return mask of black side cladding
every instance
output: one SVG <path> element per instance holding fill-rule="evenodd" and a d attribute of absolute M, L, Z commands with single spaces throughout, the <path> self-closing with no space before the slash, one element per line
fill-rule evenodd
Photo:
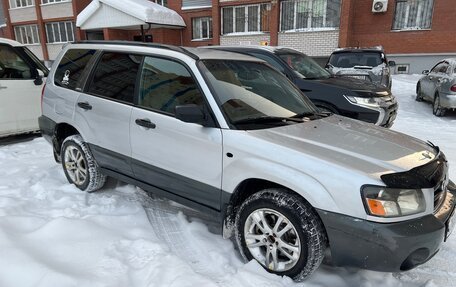
<path fill-rule="evenodd" d="M 394 188 L 409 188 L 413 189 L 428 188 L 433 188 L 443 181 L 448 172 L 448 163 L 446 158 L 444 154 L 439 151 L 435 159 L 431 161 L 424 165 L 416 167 L 408 171 L 404 172 L 395 173 L 387 174 L 381 176 L 382 181 L 389 187 Z"/>

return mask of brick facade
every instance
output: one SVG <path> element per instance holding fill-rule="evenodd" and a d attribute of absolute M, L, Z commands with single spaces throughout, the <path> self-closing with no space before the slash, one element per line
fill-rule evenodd
<path fill-rule="evenodd" d="M 425 30 L 392 31 L 392 27 L 395 11 L 396 0 L 389 0 L 387 13 L 371 13 L 372 5 L 372 1 L 361 0 L 343 0 L 340 27 L 340 37 L 339 44 L 341 47 L 352 46 L 369 46 L 382 45 L 387 53 L 392 54 L 427 53 L 456 53 L 456 25 L 455 21 L 456 17 L 456 4 L 455 0 L 434 0 L 434 5 L 431 29 Z"/>

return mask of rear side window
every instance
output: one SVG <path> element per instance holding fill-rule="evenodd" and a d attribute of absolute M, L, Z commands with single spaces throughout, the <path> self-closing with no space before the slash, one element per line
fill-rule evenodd
<path fill-rule="evenodd" d="M 202 107 L 204 104 L 204 99 L 195 81 L 185 66 L 177 62 L 165 59 L 149 57 L 146 57 L 143 67 L 140 90 L 139 100 L 138 104 L 143 107 L 161 111 L 174 115 L 174 108 L 178 105 L 195 104 Z"/>
<path fill-rule="evenodd" d="M 83 78 L 82 76 L 85 69 L 88 63 L 92 58 L 97 50 L 81 49 L 69 49 L 65 54 L 59 64 L 57 68 L 55 73 L 54 80 L 55 85 L 73 90 L 77 88 L 81 88 Z"/>
<path fill-rule="evenodd" d="M 96 68 L 90 85 L 88 91 L 91 94 L 116 100 L 128 103 L 133 103 L 134 101 L 135 85 L 140 65 L 143 57 L 135 55 L 120 53 L 106 52 L 101 58 Z"/>

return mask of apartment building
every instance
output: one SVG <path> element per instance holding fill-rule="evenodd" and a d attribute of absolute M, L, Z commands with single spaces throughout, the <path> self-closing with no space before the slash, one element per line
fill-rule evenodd
<path fill-rule="evenodd" d="M 456 16 L 456 7 L 453 0 L 148 0 L 177 12 L 186 24 L 174 29 L 153 27 L 145 30 L 146 40 L 160 43 L 189 46 L 220 45 L 276 45 L 292 47 L 324 62 L 333 50 L 339 47 L 354 47 L 383 46 L 390 58 L 398 63 L 395 73 L 416 73 L 428 68 L 439 59 L 456 55 L 456 44 L 454 20 Z M 3 34 L 24 43 L 43 60 L 53 59 L 65 42 L 84 39 L 127 40 L 141 40 L 141 29 L 108 28 L 101 26 L 83 30 L 75 26 L 77 16 L 92 2 L 88 0 L 2 0 L 7 26 Z M 373 8 L 378 1 L 383 5 L 378 12 Z M 113 0 L 92 0 L 102 3 Z M 145 0 L 132 0 L 144 3 Z"/>

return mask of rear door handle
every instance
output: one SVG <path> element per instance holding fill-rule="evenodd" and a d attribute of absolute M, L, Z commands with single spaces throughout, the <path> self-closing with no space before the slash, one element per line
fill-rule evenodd
<path fill-rule="evenodd" d="M 81 108 L 85 110 L 91 110 L 92 108 L 92 106 L 87 102 L 78 102 L 77 106 L 78 105 Z"/>
<path fill-rule="evenodd" d="M 148 129 L 155 129 L 156 127 L 157 126 L 148 119 L 136 119 L 135 122 L 138 125 L 144 127 Z"/>

